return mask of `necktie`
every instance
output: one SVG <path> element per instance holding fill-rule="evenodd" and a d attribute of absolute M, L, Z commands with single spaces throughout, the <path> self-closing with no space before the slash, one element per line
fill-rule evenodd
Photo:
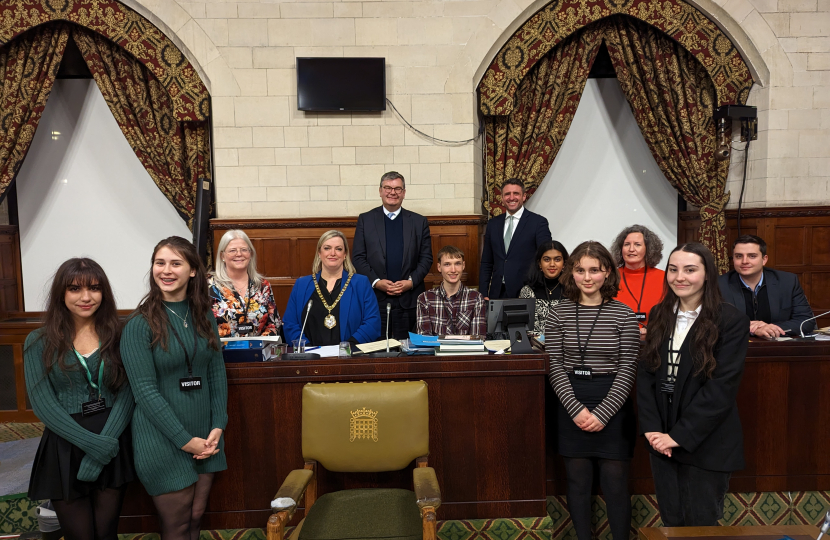
<path fill-rule="evenodd" d="M 395 219 L 395 215 L 394 212 L 390 212 L 387 214 L 390 220 L 394 220 Z"/>
<path fill-rule="evenodd" d="M 510 243 L 512 239 L 514 228 L 513 224 L 514 222 L 514 216 L 508 216 L 507 218 L 509 222 L 507 230 L 504 237 L 505 253 L 509 250 Z"/>

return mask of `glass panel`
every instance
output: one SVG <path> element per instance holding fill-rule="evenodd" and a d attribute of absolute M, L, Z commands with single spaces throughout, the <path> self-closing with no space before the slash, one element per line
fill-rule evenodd
<path fill-rule="evenodd" d="M 16 395 L 16 382 L 14 366 L 14 354 L 12 345 L 0 345 L 0 410 L 17 410 Z"/>

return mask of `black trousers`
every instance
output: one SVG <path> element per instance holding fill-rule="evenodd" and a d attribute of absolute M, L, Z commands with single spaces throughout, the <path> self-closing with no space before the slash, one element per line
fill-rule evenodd
<path fill-rule="evenodd" d="M 651 467 L 660 514 L 665 527 L 698 526 L 718 526 L 718 520 L 723 517 L 724 498 L 729 486 L 730 472 L 710 471 L 690 465 L 679 463 L 675 460 L 650 454 Z"/>

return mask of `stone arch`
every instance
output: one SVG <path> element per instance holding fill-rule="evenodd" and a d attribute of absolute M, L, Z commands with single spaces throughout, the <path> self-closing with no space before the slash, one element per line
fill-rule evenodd
<path fill-rule="evenodd" d="M 506 115 L 512 110 L 514 94 L 522 79 L 537 61 L 568 36 L 589 24 L 611 15 L 622 14 L 637 18 L 659 29 L 674 39 L 695 56 L 708 71 L 714 83 L 719 105 L 729 103 L 746 103 L 754 79 L 740 52 L 728 35 L 696 7 L 683 0 L 554 0 L 531 15 L 525 22 L 511 26 L 514 30 L 495 55 L 481 78 L 479 89 L 481 112 L 486 115 Z"/>
<path fill-rule="evenodd" d="M 0 4 L 0 46 L 22 33 L 38 25 L 54 21 L 67 21 L 89 29 L 109 39 L 125 49 L 150 70 L 170 95 L 178 121 L 200 121 L 208 118 L 210 108 L 209 93 L 198 72 L 175 43 L 153 24 L 134 10 L 115 0 L 16 0 Z"/>

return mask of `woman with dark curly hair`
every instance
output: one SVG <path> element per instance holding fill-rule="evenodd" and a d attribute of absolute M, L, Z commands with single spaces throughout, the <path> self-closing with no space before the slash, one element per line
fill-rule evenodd
<path fill-rule="evenodd" d="M 564 267 L 561 278 L 565 299 L 550 309 L 546 330 L 546 351 L 550 356 L 550 382 L 560 401 L 557 415 L 559 452 L 564 458 L 568 484 L 567 497 L 568 506 L 579 540 L 591 540 L 591 497 L 594 469 L 598 468 L 602 490 L 606 500 L 610 527 L 614 540 L 627 540 L 629 536 L 631 512 L 628 478 L 636 434 L 636 422 L 630 395 L 635 381 L 639 343 L 639 332 L 634 314 L 628 306 L 613 299 L 619 289 L 619 276 L 610 253 L 600 243 L 589 241 L 581 244 L 572 252 Z"/>
<path fill-rule="evenodd" d="M 664 271 L 657 268 L 662 256 L 663 243 L 657 235 L 645 226 L 633 225 L 626 228 L 618 234 L 611 247 L 611 252 L 621 277 L 622 283 L 616 299 L 628 305 L 634 312 L 640 327 L 641 337 L 645 335 L 648 322 L 648 314 L 653 306 L 660 302 L 664 293 Z"/>
<path fill-rule="evenodd" d="M 669 256 L 666 275 L 667 290 L 665 298 L 651 311 L 651 325 L 641 351 L 637 385 L 640 430 L 647 440 L 659 509 L 664 527 L 714 526 L 723 515 L 724 498 L 732 471 L 744 469 L 742 429 L 736 401 L 749 341 L 749 317 L 723 300 L 718 285 L 718 272 L 711 252 L 700 243 L 689 243 L 676 247 Z"/>

